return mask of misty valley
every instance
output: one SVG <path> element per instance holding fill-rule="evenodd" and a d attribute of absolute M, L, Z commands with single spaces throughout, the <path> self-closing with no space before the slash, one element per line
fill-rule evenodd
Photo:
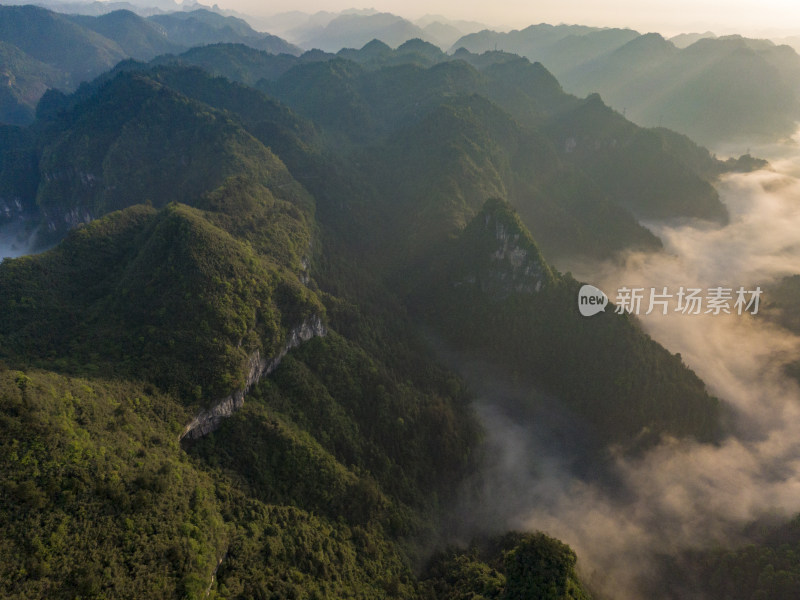
<path fill-rule="evenodd" d="M 273 17 L 270 33 L 219 7 L 137 4 L 0 5 L 0 555 L 1 596 L 16 599 L 322 599 L 751 600 L 800 598 L 800 137 L 800 57 L 789 45 L 739 36 L 641 34 L 627 29 L 542 24 L 500 33 L 463 21 L 411 21 L 371 11 Z"/>

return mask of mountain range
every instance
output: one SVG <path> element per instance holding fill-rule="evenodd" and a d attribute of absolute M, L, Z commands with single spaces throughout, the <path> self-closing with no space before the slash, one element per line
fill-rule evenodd
<path fill-rule="evenodd" d="M 522 598 L 581 600 L 606 596 L 570 547 L 545 532 L 520 532 L 484 497 L 485 521 L 459 510 L 461 499 L 477 489 L 491 459 L 466 368 L 494 373 L 500 390 L 512 389 L 517 419 L 546 425 L 584 481 L 604 483 L 615 457 L 637 458 L 670 438 L 711 449 L 729 435 L 727 408 L 683 361 L 646 334 L 634 316 L 613 309 L 585 318 L 577 311 L 579 281 L 555 266 L 574 257 L 612 258 L 625 251 L 661 252 L 662 242 L 643 221 L 688 218 L 716 228 L 730 218 L 713 185 L 722 174 L 764 168 L 766 163 L 749 155 L 723 161 L 679 132 L 638 126 L 595 94 L 569 95 L 544 64 L 501 50 L 446 52 L 417 38 L 393 47 L 375 39 L 357 49 L 276 53 L 252 47 L 272 42 L 234 19 L 200 11 L 143 19 L 129 13 L 68 17 L 26 7 L 6 14 L 48 25 L 53 47 L 28 46 L 16 29 L 4 30 L 5 52 L 36 77 L 74 76 L 63 90 L 47 89 L 24 125 L 0 124 L 0 222 L 30 233 L 38 253 L 0 262 L 0 574 L 8 598 L 395 598 L 399 599 Z M 653 597 L 690 593 L 712 598 L 796 596 L 796 521 L 754 535 L 753 547 L 673 555 Z M 63 48 L 79 48 L 98 72 L 94 78 L 73 73 L 78 59 Z M 210 42 L 184 51 L 181 40 L 196 30 Z M 469 367 L 448 360 L 455 351 L 473 357 Z M 789 279 L 785 295 L 791 303 L 797 283 Z M 549 467 L 531 456 L 532 473 Z M 616 29 L 609 38 L 635 36 Z"/>
<path fill-rule="evenodd" d="M 336 52 L 343 48 L 360 48 L 373 39 L 377 39 L 393 47 L 397 47 L 407 40 L 418 38 L 446 49 L 466 34 L 483 30 L 487 26 L 476 22 L 451 20 L 441 15 L 428 15 L 413 22 L 393 14 L 367 10 L 352 10 L 339 13 L 322 12 L 309 15 L 302 13 L 290 13 L 259 20 L 260 24 L 268 30 L 274 30 L 303 48 Z"/>
<path fill-rule="evenodd" d="M 718 37 L 709 32 L 679 35 L 668 41 L 656 33 L 643 34 L 629 29 L 540 24 L 508 32 L 494 32 L 476 23 L 430 15 L 413 22 L 396 15 L 369 10 L 282 14 L 269 18 L 246 18 L 259 28 L 280 33 L 285 39 L 255 30 L 242 15 L 225 14 L 216 7 L 168 12 L 149 12 L 134 4 L 129 11 L 109 8 L 101 15 L 60 14 L 41 8 L 0 6 L 0 43 L 5 75 L 0 101 L 0 121 L 19 125 L 31 122 L 36 102 L 46 88 L 71 90 L 127 57 L 147 61 L 158 55 L 179 54 L 189 48 L 218 43 L 238 43 L 274 54 L 301 55 L 306 48 L 311 54 L 353 52 L 377 39 L 394 50 L 413 40 L 421 40 L 457 56 L 462 47 L 473 54 L 502 51 L 542 63 L 569 92 L 583 97 L 598 92 L 607 104 L 640 125 L 666 127 L 690 136 L 694 141 L 713 146 L 756 140 L 771 140 L 790 136 L 800 115 L 800 98 L 794 83 L 800 75 L 800 57 L 790 46 L 735 36 Z"/>
<path fill-rule="evenodd" d="M 276 53 L 299 53 L 300 49 L 277 37 L 254 31 L 245 21 L 201 9 L 189 12 L 180 12 L 143 18 L 126 9 L 95 16 L 61 14 L 27 4 L 27 6 L 0 6 L 0 52 L 2 57 L 3 85 L 0 91 L 0 122 L 12 124 L 27 124 L 33 119 L 36 104 L 46 89 L 74 90 L 80 83 L 90 80 L 127 58 L 146 60 L 165 53 L 178 53 L 189 47 L 221 42 L 244 43 L 252 47 Z"/>
<path fill-rule="evenodd" d="M 595 97 L 569 96 L 543 66 L 502 52 L 451 57 L 420 41 L 393 49 L 376 42 L 345 55 L 278 56 L 239 45 L 216 44 L 150 63 L 126 61 L 70 94 L 45 92 L 30 127 L 2 126 L 0 186 L 4 219 L 27 223 L 50 251 L 0 263 L 0 400 L 3 423 L 0 516 L 4 529 L 1 572 L 11 598 L 95 596 L 125 597 L 259 597 L 454 598 L 479 593 L 500 597 L 586 598 L 591 592 L 578 574 L 579 556 L 546 534 L 503 533 L 503 524 L 473 528 L 450 512 L 461 485 L 483 465 L 482 435 L 463 376 L 442 363 L 437 347 L 451 345 L 475 353 L 520 386 L 556 398 L 561 421 L 588 432 L 573 448 L 590 472 L 602 473 L 611 452 L 640 453 L 667 434 L 713 444 L 725 435 L 724 410 L 692 371 L 643 332 L 633 318 L 609 311 L 588 321 L 574 307 L 579 282 L 553 268 L 550 257 L 641 248 L 657 251 L 661 242 L 637 222 L 640 217 L 684 216 L 722 222 L 728 217 L 710 183 L 723 171 L 761 166 L 754 158 L 724 163 L 676 133 L 638 128 Z M 475 537 L 469 547 L 451 545 L 465 535 Z"/>
<path fill-rule="evenodd" d="M 709 34 L 699 34 L 676 39 L 677 45 L 656 33 L 642 35 L 632 30 L 542 24 L 506 33 L 484 31 L 468 35 L 454 43 L 452 51 L 462 48 L 479 53 L 489 50 L 509 51 L 543 63 L 569 91 L 581 95 L 597 92 L 613 107 L 641 125 L 666 127 L 686 134 L 704 144 L 791 136 L 800 111 L 796 82 L 800 73 L 800 56 L 789 46 L 734 36 L 717 37 Z"/>

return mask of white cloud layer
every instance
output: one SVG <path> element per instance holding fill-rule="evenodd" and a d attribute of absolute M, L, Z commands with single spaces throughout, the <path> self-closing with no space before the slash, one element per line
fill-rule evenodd
<path fill-rule="evenodd" d="M 493 470 L 484 483 L 482 505 L 505 515 L 506 521 L 496 525 L 545 531 L 569 543 L 577 552 L 585 577 L 621 600 L 647 599 L 646 587 L 656 576 L 660 556 L 694 548 L 709 548 L 717 544 L 736 544 L 743 527 L 755 519 L 792 517 L 800 508 L 800 387 L 783 374 L 782 364 L 800 355 L 800 339 L 756 316 L 659 315 L 641 316 L 645 330 L 672 352 L 678 352 L 728 408 L 733 435 L 717 446 L 670 440 L 639 458 L 613 457 L 606 466 L 607 474 L 592 478 L 566 462 L 565 453 L 540 424 L 528 426 L 513 411 L 517 392 L 486 387 L 478 408 L 489 433 L 489 445 L 494 455 Z M 616 263 L 568 265 L 578 278 L 598 286 L 613 300 L 619 286 L 664 287 L 763 286 L 786 274 L 800 273 L 800 178 L 800 151 L 794 146 L 774 162 L 776 170 L 726 176 L 718 187 L 731 215 L 730 225 L 711 228 L 690 224 L 650 225 L 665 242 L 666 252 L 658 254 L 631 254 Z"/>

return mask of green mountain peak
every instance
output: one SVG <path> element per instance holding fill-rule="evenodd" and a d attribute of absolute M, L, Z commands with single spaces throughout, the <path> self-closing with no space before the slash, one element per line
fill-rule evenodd
<path fill-rule="evenodd" d="M 490 199 L 468 225 L 461 238 L 462 251 L 468 259 L 463 263 L 468 272 L 455 274 L 456 278 L 463 277 L 462 283 L 473 283 L 479 286 L 484 293 L 496 299 L 502 299 L 513 293 L 536 293 L 554 282 L 554 275 L 542 256 L 528 229 L 523 224 L 519 216 L 506 200 Z"/>

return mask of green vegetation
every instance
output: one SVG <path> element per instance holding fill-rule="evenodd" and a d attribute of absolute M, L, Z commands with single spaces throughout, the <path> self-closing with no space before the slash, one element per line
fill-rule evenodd
<path fill-rule="evenodd" d="M 616 315 L 611 308 L 589 319 L 581 316 L 576 306 L 580 284 L 570 276 L 553 273 L 517 215 L 504 201 L 490 201 L 444 254 L 439 269 L 433 271 L 431 279 L 423 280 L 413 302 L 418 312 L 458 347 L 476 348 L 515 378 L 548 390 L 591 424 L 590 429 L 602 444 L 615 443 L 627 448 L 657 442 L 661 434 L 690 435 L 704 441 L 714 440 L 719 434 L 719 403 L 707 394 L 703 382 L 674 355 L 652 341 L 627 315 Z"/>
<path fill-rule="evenodd" d="M 299 48 L 274 35 L 258 32 L 251 28 L 247 22 L 237 17 L 226 16 L 204 9 L 198 9 L 191 11 L 179 11 L 151 16 L 147 20 L 160 26 L 170 41 L 175 44 L 185 47 L 200 46 L 217 43 L 241 43 L 257 49 L 276 54 L 286 53 L 291 54 L 300 54 Z"/>
<path fill-rule="evenodd" d="M 544 257 L 559 250 L 607 254 L 628 247 L 658 248 L 659 242 L 638 223 L 624 200 L 602 176 L 601 159 L 563 156 L 560 134 L 579 125 L 626 140 L 620 162 L 649 147 L 641 166 L 713 212 L 715 200 L 704 186 L 725 167 L 682 138 L 638 129 L 593 99 L 584 102 L 565 95 L 542 66 L 506 56 L 439 61 L 430 46 L 414 43 L 391 53 L 374 44 L 355 60 L 301 60 L 274 80 L 246 86 L 271 58 L 220 45 L 185 55 L 219 65 L 235 54 L 238 84 L 184 64 L 126 62 L 72 94 L 47 93 L 30 128 L 0 127 L 0 193 L 59 244 L 46 252 L 0 263 L 0 462 L 0 556 L 0 579 L 10 582 L 10 598 L 468 598 L 586 598 L 571 549 L 543 534 L 510 535 L 430 556 L 449 543 L 447 524 L 461 484 L 482 465 L 481 433 L 464 380 L 440 364 L 422 329 L 504 365 L 515 382 L 549 391 L 576 422 L 595 430 L 599 461 L 611 444 L 635 451 L 663 433 L 712 440 L 720 430 L 716 404 L 693 373 L 626 318 L 609 313 L 583 320 L 574 307 L 578 283 L 550 267 Z M 198 439 L 178 439 L 199 412 L 246 390 L 246 399 L 216 430 Z M 693 214 L 661 189 L 638 204 L 673 214 Z M 283 354 L 297 328 L 319 318 L 328 331 Z M 255 384 L 252 369 L 256 355 L 275 370 Z"/>
<path fill-rule="evenodd" d="M 531 598 L 546 600 L 589 600 L 589 596 L 578 579 L 575 569 L 576 556 L 566 545 L 544 534 L 529 534 L 510 533 L 494 538 L 473 542 L 467 551 L 455 549 L 442 552 L 433 558 L 427 569 L 424 582 L 434 597 L 446 600 L 490 600 L 521 600 Z"/>
<path fill-rule="evenodd" d="M 137 60 L 149 60 L 158 55 L 181 50 L 182 46 L 167 37 L 163 28 L 152 21 L 143 18 L 128 10 L 116 10 L 109 13 L 97 16 L 77 15 L 68 15 L 70 20 L 109 39 L 115 41 L 126 55 Z"/>
<path fill-rule="evenodd" d="M 258 85 L 325 129 L 345 148 L 368 146 L 367 152 L 353 152 L 359 165 L 368 159 L 373 186 L 398 209 L 398 198 L 418 198 L 428 212 L 439 210 L 461 226 L 479 210 L 481 204 L 490 194 L 506 197 L 516 207 L 549 256 L 576 253 L 608 254 L 624 247 L 656 249 L 660 243 L 633 218 L 688 216 L 724 222 L 728 215 L 709 181 L 729 168 L 678 135 L 640 129 L 604 105 L 597 96 L 581 101 L 564 93 L 546 69 L 525 60 L 496 53 L 483 59 L 462 53 L 458 57 L 480 66 L 480 71 L 459 60 L 444 60 L 427 69 L 413 64 L 376 68 L 368 60 L 357 64 L 337 58 L 327 62 L 299 63 L 274 81 Z M 459 199 L 459 207 L 439 206 L 440 196 Z M 404 216 L 416 218 L 419 208 L 403 205 Z"/>
<path fill-rule="evenodd" d="M 26 125 L 33 122 L 36 104 L 48 89 L 74 90 L 81 83 L 93 79 L 125 58 L 149 60 L 161 55 L 180 52 L 192 47 L 224 42 L 246 44 L 250 47 L 275 53 L 300 54 L 300 49 L 275 36 L 255 31 L 241 19 L 227 17 L 205 10 L 186 11 L 143 18 L 127 10 L 117 10 L 98 16 L 60 14 L 37 6 L 0 6 L 0 74 L 3 80 L 0 86 L 0 123 Z"/>
<path fill-rule="evenodd" d="M 392 50 L 377 43 L 336 56 L 311 53 L 299 57 L 271 55 L 238 45 L 219 44 L 191 51 L 177 58 L 159 58 L 154 64 L 195 64 L 251 85 L 291 106 L 291 111 L 249 88 L 183 68 L 148 67 L 128 62 L 67 100 L 50 93 L 42 104 L 39 149 L 38 201 L 46 227 L 60 237 L 64 228 L 136 202 L 143 195 L 159 206 L 168 192 L 175 201 L 193 203 L 187 196 L 220 184 L 227 175 L 257 168 L 243 158 L 260 151 L 235 128 L 241 128 L 278 154 L 296 178 L 321 201 L 361 203 L 364 195 L 377 196 L 406 218 L 417 219 L 421 210 L 436 215 L 422 236 L 452 235 L 474 215 L 488 196 L 505 196 L 518 210 L 548 256 L 583 253 L 607 255 L 627 247 L 658 250 L 659 241 L 635 219 L 686 216 L 725 221 L 726 213 L 709 181 L 725 170 L 760 167 L 752 161 L 722 163 L 681 136 L 664 130 L 642 130 L 608 108 L 596 96 L 583 101 L 568 95 L 542 65 L 498 52 L 478 56 L 463 52 L 452 58 L 418 40 Z M 162 115 L 172 114 L 168 102 L 184 103 L 183 129 L 165 128 Z M 132 98 L 153 97 L 149 102 L 113 103 L 123 85 Z M 170 172 L 137 162 L 144 156 L 174 167 Z M 68 212 L 53 206 L 49 198 L 73 197 Z M 220 154 L 237 159 L 231 164 L 209 150 L 222 144 L 234 146 Z M 133 169 L 137 185 L 130 190 L 118 183 L 132 176 L 126 170 Z M 391 243 L 404 256 L 403 240 Z M 142 113 L 130 113 L 130 106 L 141 106 Z"/>
<path fill-rule="evenodd" d="M 35 215 L 35 206 L 32 200 L 35 198 L 37 182 L 37 158 L 35 148 L 35 136 L 30 130 L 13 126 L 0 125 L 0 222 L 20 216 L 20 213 L 30 216 Z"/>
<path fill-rule="evenodd" d="M 318 301 L 298 281 L 290 268 L 300 264 L 302 248 L 308 248 L 309 235 L 292 206 L 266 206 L 268 195 L 249 197 L 239 188 L 240 198 L 232 195 L 221 200 L 222 190 L 209 198 L 236 206 L 236 200 L 259 201 L 257 218 L 243 212 L 233 219 L 173 204 L 156 214 L 152 208 L 134 207 L 74 231 L 58 248 L 41 256 L 2 263 L 2 355 L 39 361 L 75 372 L 116 372 L 129 376 L 144 377 L 189 399 L 210 401 L 244 387 L 248 357 L 259 349 L 264 356 L 274 356 L 282 345 L 287 331 L 311 314 L 322 312 Z M 266 259 L 244 238 L 241 242 L 212 222 L 225 221 L 234 230 L 250 227 L 272 217 L 271 226 L 253 234 L 253 242 L 268 238 L 256 247 L 266 253 L 274 245 L 282 250 Z"/>
<path fill-rule="evenodd" d="M 209 73 L 251 86 L 254 86 L 263 80 L 268 81 L 274 80 L 297 64 L 331 59 L 333 55 L 315 51 L 306 52 L 300 56 L 285 54 L 274 55 L 264 51 L 255 49 L 244 44 L 219 43 L 195 47 L 177 56 L 169 55 L 158 57 L 151 62 L 155 64 L 166 64 L 184 66 L 197 66 Z"/>
<path fill-rule="evenodd" d="M 50 229 L 58 233 L 66 226 L 75 226 L 70 217 L 75 214 L 95 217 L 148 199 L 157 207 L 173 201 L 192 203 L 204 192 L 220 186 L 229 176 L 245 174 L 253 180 L 275 188 L 291 185 L 292 179 L 278 159 L 253 138 L 221 114 L 175 93 L 152 80 L 133 73 L 122 73 L 99 88 L 97 94 L 75 106 L 50 125 L 44 136 L 47 141 L 39 160 L 40 180 L 37 193 L 37 202 Z"/>
<path fill-rule="evenodd" d="M 96 76 L 110 68 L 118 61 L 125 57 L 124 51 L 115 42 L 77 24 L 64 15 L 31 5 L 25 6 L 0 6 L 0 40 L 17 48 L 29 56 L 69 76 L 70 85 L 75 86 L 82 81 Z"/>
<path fill-rule="evenodd" d="M 800 595 L 800 569 L 798 565 L 797 556 L 800 551 L 800 515 L 780 525 L 754 525 L 742 532 L 747 542 L 732 548 L 715 548 L 711 550 L 690 552 L 664 565 L 664 570 L 668 572 L 665 581 L 667 589 L 679 594 L 688 589 L 694 590 L 710 600 L 789 600 Z M 680 581 L 669 572 L 683 574 Z"/>
<path fill-rule="evenodd" d="M 496 49 L 516 54 L 544 64 L 570 92 L 583 96 L 599 92 L 610 105 L 641 125 L 669 127 L 705 144 L 756 138 L 775 139 L 791 135 L 800 110 L 800 98 L 794 85 L 800 71 L 800 57 L 789 46 L 778 46 L 769 41 L 730 36 L 693 40 L 689 46 L 680 48 L 655 33 L 641 34 L 627 29 L 604 29 L 577 26 L 540 24 L 518 31 L 503 33 L 484 31 L 464 36 L 451 49 L 481 53 Z"/>
<path fill-rule="evenodd" d="M 623 206 L 641 218 L 667 218 L 679 215 L 723 222 L 727 221 L 727 212 L 713 187 L 699 172 L 707 161 L 687 160 L 682 147 L 675 153 L 674 147 L 676 135 L 666 136 L 659 130 L 647 130 L 636 127 L 604 104 L 597 94 L 586 99 L 575 110 L 561 116 L 549 125 L 551 134 L 558 142 L 568 160 L 586 172 L 597 185 Z"/>
<path fill-rule="evenodd" d="M 389 512 L 391 504 L 366 472 L 339 464 L 310 435 L 256 399 L 246 413 L 240 413 L 220 433 L 187 453 L 179 446 L 178 435 L 189 415 L 174 399 L 137 382 L 66 378 L 48 372 L 3 370 L 0 374 L 0 413 L 3 423 L 0 516 L 4 530 L 0 551 L 5 558 L 0 565 L 6 598 L 65 598 L 103 596 L 117 598 L 203 598 L 210 589 L 216 598 L 290 597 L 419 598 L 406 555 L 386 531 L 391 527 L 402 531 L 420 517 L 408 517 L 410 510 Z M 250 478 L 242 482 L 240 473 L 224 468 L 229 460 Z M 276 481 L 283 489 L 274 490 L 267 483 Z M 280 391 L 272 389 L 266 393 L 278 399 Z M 438 437 L 424 439 L 430 446 Z"/>
<path fill-rule="evenodd" d="M 6 84 L 0 87 L 0 121 L 13 125 L 25 125 L 34 120 L 36 103 L 48 87 L 65 87 L 68 81 L 66 76 L 57 69 L 34 58 L 13 45 L 0 40 L 0 72 Z"/>
<path fill-rule="evenodd" d="M 797 309 L 800 304 L 800 275 L 787 276 L 767 287 L 764 291 L 764 298 L 761 311 L 765 318 L 795 334 L 800 334 L 800 316 Z M 793 360 L 784 365 L 785 373 L 800 382 L 800 360 Z"/>
<path fill-rule="evenodd" d="M 0 373 L 0 417 L 4 434 L 0 443 L 0 516 L 4 533 L 0 542 L 0 570 L 6 598 L 72 598 L 76 597 L 155 598 L 200 597 L 208 585 L 209 574 L 225 551 L 227 535 L 212 479 L 178 448 L 177 436 L 187 415 L 172 399 L 136 382 L 74 379 L 38 371 L 15 371 L 4 368 Z"/>
<path fill-rule="evenodd" d="M 59 158 L 71 167 L 94 160 L 107 173 L 146 174 L 97 157 L 132 140 L 116 138 L 118 128 L 187 152 L 195 132 L 221 136 L 181 179 L 168 179 L 174 193 L 155 202 L 185 197 L 193 206 L 169 201 L 162 209 L 139 203 L 73 229 L 56 249 L 0 264 L 2 358 L 0 397 L 4 422 L 2 485 L 3 556 L 3 577 L 12 598 L 73 598 L 77 596 L 200 598 L 209 590 L 217 597 L 419 597 L 412 566 L 437 534 L 436 520 L 470 466 L 479 430 L 468 409 L 468 395 L 456 377 L 437 366 L 402 312 L 377 315 L 366 301 L 360 307 L 319 290 L 309 278 L 309 264 L 319 255 L 332 288 L 349 278 L 362 278 L 360 287 L 379 297 L 391 297 L 352 265 L 321 257 L 313 199 L 296 183 L 279 159 L 227 117 L 138 75 L 123 74 L 92 91 L 84 91 L 46 124 L 44 133 L 70 148 Z M 246 405 L 215 434 L 181 448 L 178 437 L 197 409 L 243 387 L 248 357 L 257 349 L 266 357 L 276 357 L 290 328 L 329 311 L 331 327 L 344 331 L 300 348 L 248 397 Z M 98 142 L 82 150 L 72 142 L 90 136 Z M 134 200 L 129 181 L 117 204 Z M 162 115 L 143 114 L 137 104 L 151 106 Z"/>
<path fill-rule="evenodd" d="M 300 348 L 249 396 L 244 408 L 214 434 L 181 449 L 177 437 L 191 415 L 182 405 L 195 402 L 192 388 L 161 382 L 158 372 L 174 378 L 182 372 L 224 383 L 221 348 L 204 345 L 234 318 L 224 307 L 237 308 L 237 289 L 228 289 L 212 299 L 210 277 L 228 275 L 244 243 L 257 263 L 268 255 L 267 235 L 258 227 L 252 242 L 232 242 L 197 209 L 173 204 L 158 212 L 148 207 L 132 207 L 79 228 L 54 250 L 42 255 L 3 262 L 0 281 L 35 285 L 37 271 L 50 277 L 53 305 L 36 306 L 46 295 L 28 286 L 7 312 L 30 318 L 29 328 L 15 331 L 25 323 L 3 321 L 4 349 L 27 343 L 73 364 L 55 358 L 47 367 L 60 371 L 83 370 L 89 379 L 74 379 L 33 369 L 2 371 L 0 398 L 12 468 L 3 468 L 2 522 L 11 524 L 2 543 L 14 560 L 2 565 L 14 599 L 104 594 L 110 597 L 202 597 L 209 588 L 218 598 L 289 597 L 417 598 L 420 592 L 410 565 L 426 552 L 418 545 L 436 535 L 435 516 L 446 505 L 456 484 L 470 466 L 478 429 L 467 407 L 468 398 L 459 380 L 434 364 L 400 312 L 382 321 L 345 301 L 326 296 L 332 323 L 348 333 L 349 340 L 333 332 Z M 132 330 L 116 319 L 159 318 L 162 311 L 170 318 L 142 333 L 167 370 L 137 350 L 129 354 L 140 366 L 140 375 L 170 392 L 165 393 L 125 372 L 125 363 L 105 354 L 112 341 L 67 335 L 68 349 L 57 341 L 64 322 L 108 336 Z M 54 334 L 30 330 L 51 310 L 75 310 L 94 297 L 106 298 L 110 286 L 114 325 L 105 329 L 98 314 L 80 326 L 81 317 L 57 314 L 45 322 Z M 303 302 L 277 290 L 259 289 L 254 272 L 242 274 L 252 307 L 271 299 L 287 312 L 302 310 Z M 172 272 L 184 286 L 172 293 L 166 281 L 128 282 L 133 296 L 116 293 L 115 276 L 151 272 Z M 210 328 L 169 347 L 155 345 L 161 332 L 196 327 L 195 317 L 207 316 Z M 245 231 L 248 220 L 241 204 L 226 204 L 226 216 Z M 190 350 L 215 362 L 181 367 L 181 351 Z M 172 299 L 201 305 L 154 310 L 153 304 Z M 98 370 L 78 359 L 92 347 L 103 364 Z M 28 347 L 9 360 L 17 363 L 36 352 Z M 122 351 L 137 343 L 135 332 L 119 344 Z M 91 373 L 116 370 L 113 382 Z M 80 477 L 80 494 L 70 495 L 74 477 Z M 47 463 L 47 478 L 30 469 Z M 209 205 L 224 198 L 220 190 L 210 196 Z M 148 289 L 163 290 L 163 296 L 149 298 Z M 147 258 L 152 251 L 164 265 Z"/>

